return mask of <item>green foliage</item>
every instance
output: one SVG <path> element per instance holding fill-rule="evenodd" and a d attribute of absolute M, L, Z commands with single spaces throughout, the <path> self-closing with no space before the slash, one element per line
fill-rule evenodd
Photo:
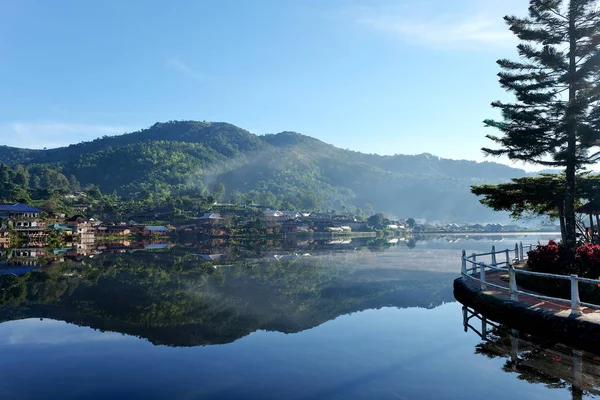
<path fill-rule="evenodd" d="M 527 214 L 537 216 L 546 216 L 552 219 L 559 219 L 564 228 L 565 198 L 565 174 L 542 174 L 534 177 L 513 178 L 510 183 L 505 183 L 494 185 L 476 185 L 471 188 L 472 193 L 483 198 L 479 201 L 484 205 L 496 211 L 509 211 L 512 218 L 518 219 Z M 575 196 L 576 204 L 580 204 L 585 200 L 595 200 L 597 195 L 600 191 L 600 175 L 578 174 Z"/>
<path fill-rule="evenodd" d="M 367 219 L 367 222 L 369 226 L 375 229 L 381 230 L 386 228 L 391 222 L 388 218 L 386 218 L 383 213 L 378 213 L 371 216 Z"/>
<path fill-rule="evenodd" d="M 512 159 L 544 165 L 561 167 L 573 163 L 578 166 L 594 161 L 588 157 L 587 150 L 597 144 L 600 135 L 598 95 L 599 84 L 597 77 L 600 67 L 599 55 L 600 11 L 595 0 L 544 1 L 530 0 L 529 17 L 521 18 L 510 16 L 504 18 L 510 29 L 522 41 L 517 47 L 521 61 L 502 59 L 497 62 L 503 71 L 498 74 L 501 86 L 515 95 L 516 103 L 493 102 L 493 106 L 502 112 L 503 121 L 486 120 L 485 124 L 501 131 L 503 137 L 486 136 L 500 145 L 498 149 L 482 149 L 490 155 L 505 155 Z"/>
<path fill-rule="evenodd" d="M 576 174 L 584 165 L 597 161 L 599 153 L 589 156 L 590 149 L 600 142 L 600 104 L 599 100 L 600 82 L 598 75 L 600 71 L 600 11 L 595 0 L 530 0 L 529 17 L 506 16 L 505 20 L 511 31 L 522 41 L 517 47 L 520 58 L 519 62 L 501 58 L 498 63 L 502 70 L 498 75 L 501 86 L 515 95 L 516 101 L 512 103 L 495 102 L 491 105 L 501 111 L 503 121 L 485 120 L 485 124 L 500 131 L 502 136 L 486 135 L 500 147 L 495 149 L 483 148 L 485 153 L 535 164 L 565 168 L 564 205 L 564 241 L 570 255 L 570 259 L 574 261 L 576 246 L 576 219 L 575 214 Z"/>
<path fill-rule="evenodd" d="M 46 199 L 53 193 L 78 192 L 81 185 L 93 200 L 101 201 L 101 193 L 115 193 L 126 200 L 147 206 L 155 206 L 173 203 L 185 198 L 200 199 L 208 206 L 214 202 L 257 203 L 274 208 L 306 210 L 343 210 L 369 216 L 380 210 L 402 215 L 413 215 L 430 219 L 454 218 L 468 220 L 486 219 L 494 214 L 482 207 L 469 193 L 470 185 L 481 183 L 497 183 L 515 175 L 523 175 L 524 171 L 497 164 L 447 160 L 427 154 L 415 156 L 378 156 L 340 149 L 317 140 L 294 132 L 285 132 L 273 135 L 257 136 L 230 124 L 187 121 L 158 123 L 148 129 L 121 136 L 107 137 L 62 148 L 39 151 L 16 151 L 15 155 L 0 147 L 0 159 L 15 167 L 20 161 L 29 173 L 30 191 L 38 199 Z"/>

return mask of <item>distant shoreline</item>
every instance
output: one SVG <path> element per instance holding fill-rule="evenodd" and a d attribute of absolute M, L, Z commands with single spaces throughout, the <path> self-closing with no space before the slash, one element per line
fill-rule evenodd
<path fill-rule="evenodd" d="M 453 232 L 435 231 L 430 232 L 425 232 L 419 233 L 423 235 L 432 234 L 443 234 L 451 236 L 496 236 L 509 235 L 513 236 L 522 235 L 561 235 L 561 232 L 554 232 L 522 231 L 517 231 L 495 232 Z"/>

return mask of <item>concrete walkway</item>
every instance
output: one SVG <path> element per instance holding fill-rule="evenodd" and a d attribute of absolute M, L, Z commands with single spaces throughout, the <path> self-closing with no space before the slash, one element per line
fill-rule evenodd
<path fill-rule="evenodd" d="M 530 296 L 519 294 L 518 301 L 532 310 L 543 310 L 553 312 L 556 316 L 567 317 L 571 314 L 571 307 L 570 302 L 559 302 L 540 299 Z M 493 271 L 491 272 L 486 272 L 486 281 L 496 285 L 508 288 L 508 272 L 500 271 Z M 600 310 L 581 306 L 582 315 L 576 319 L 600 324 Z M 496 297 L 502 299 L 510 300 L 510 294 L 506 291 L 488 285 L 486 290 L 483 291 L 484 294 Z M 480 289 L 481 285 L 479 282 L 463 277 L 466 283 L 473 288 Z M 518 286 L 518 290 L 536 293 Z M 600 287 L 597 289 L 600 291 Z"/>

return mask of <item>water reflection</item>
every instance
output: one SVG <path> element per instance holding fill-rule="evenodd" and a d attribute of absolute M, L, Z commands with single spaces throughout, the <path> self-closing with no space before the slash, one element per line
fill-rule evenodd
<path fill-rule="evenodd" d="M 507 373 L 516 374 L 518 379 L 534 384 L 542 384 L 550 389 L 570 389 L 573 399 L 581 399 L 588 396 L 595 396 L 600 394 L 600 357 L 594 354 L 547 341 L 490 321 L 486 317 L 463 305 L 463 325 L 465 332 L 475 333 L 482 340 L 475 348 L 475 353 L 493 359 L 497 358 L 506 360 L 502 367 L 502 371 Z"/>
<path fill-rule="evenodd" d="M 385 237 L 358 240 L 278 242 L 183 242 L 174 244 L 146 243 L 104 244 L 105 248 L 47 251 L 35 259 L 36 271 L 0 277 L 0 390 L 3 399 L 69 398 L 220 399 L 378 399 L 382 398 L 435 399 L 564 399 L 572 382 L 560 377 L 556 384 L 546 386 L 519 379 L 528 361 L 526 345 L 519 341 L 517 373 L 502 372 L 511 348 L 510 337 L 505 355 L 488 358 L 472 352 L 482 339 L 475 334 L 465 335 L 457 318 L 462 306 L 454 301 L 451 282 L 458 276 L 460 250 L 490 249 L 491 241 L 450 242 L 438 237 L 416 242 L 412 249 L 403 243 L 390 243 Z M 583 355 L 582 395 L 593 395 L 596 385 L 586 386 L 589 357 Z M 486 323 L 486 339 L 498 336 Z M 480 320 L 471 319 L 468 323 L 482 332 Z M 12 254 L 3 261 L 9 265 L 15 261 Z"/>
<path fill-rule="evenodd" d="M 422 269 L 409 257 L 403 258 L 404 268 L 388 261 L 398 255 L 380 253 L 369 247 L 349 246 L 345 243 L 312 244 L 299 251 L 297 243 L 291 251 L 281 246 L 234 246 L 223 243 L 200 243 L 193 247 L 161 247 L 150 251 L 126 250 L 109 246 L 88 256 L 57 252 L 48 252 L 38 259 L 39 269 L 22 275 L 16 274 L 0 276 L 0 322 L 28 318 L 50 318 L 107 331 L 114 331 L 144 338 L 155 344 L 174 346 L 192 346 L 229 343 L 258 330 L 292 333 L 312 328 L 341 315 L 389 306 L 398 308 L 415 307 L 430 308 L 454 300 L 450 283 L 457 273 L 440 269 Z M 5 270 L 21 271 L 13 265 Z"/>

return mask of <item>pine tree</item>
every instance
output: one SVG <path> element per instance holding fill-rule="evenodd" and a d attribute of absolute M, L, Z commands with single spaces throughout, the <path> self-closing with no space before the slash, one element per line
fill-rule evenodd
<path fill-rule="evenodd" d="M 575 179 L 577 172 L 597 159 L 598 153 L 590 155 L 590 150 L 598 143 L 600 128 L 600 11 L 597 0 L 530 0 L 529 16 L 525 18 L 510 16 L 504 18 L 510 29 L 521 41 L 517 48 L 521 58 L 518 62 L 505 59 L 497 61 L 503 71 L 498 74 L 501 86 L 516 96 L 516 103 L 493 102 L 492 106 L 501 110 L 503 121 L 486 120 L 484 125 L 494 127 L 503 132 L 502 136 L 486 135 L 499 145 L 498 149 L 483 148 L 484 153 L 497 156 L 505 155 L 512 159 L 540 165 L 565 168 L 564 208 L 565 216 L 565 246 L 568 260 L 574 260 L 576 246 Z"/>
<path fill-rule="evenodd" d="M 560 222 L 561 236 L 564 242 L 566 236 L 565 225 L 565 216 L 564 191 L 565 181 L 564 174 L 541 174 L 534 177 L 513 178 L 509 183 L 476 185 L 471 187 L 471 192 L 477 196 L 481 196 L 480 203 L 497 211 L 509 211 L 511 218 L 518 219 L 526 215 L 541 216 L 547 216 Z M 587 173 L 582 173 L 577 175 L 576 200 L 589 199 L 600 193 L 600 176 Z"/>

